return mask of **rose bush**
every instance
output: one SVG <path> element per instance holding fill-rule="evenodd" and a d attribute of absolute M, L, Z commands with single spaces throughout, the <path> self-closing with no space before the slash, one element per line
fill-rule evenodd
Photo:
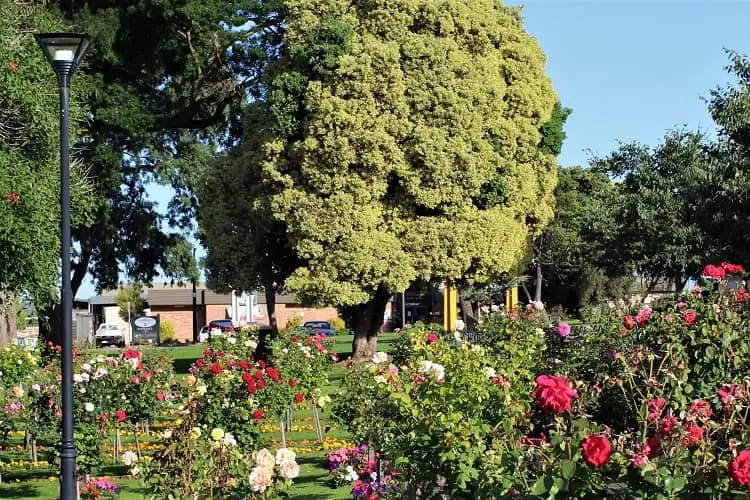
<path fill-rule="evenodd" d="M 616 319 L 609 312 L 601 323 L 568 328 L 555 324 L 540 325 L 539 317 L 520 311 L 492 317 L 479 327 L 494 330 L 478 340 L 486 349 L 462 343 L 421 326 L 401 334 L 396 363 L 384 355 L 375 355 L 370 366 L 352 368 L 334 412 L 357 438 L 375 448 L 394 465 L 411 490 L 427 497 L 444 495 L 449 498 L 746 498 L 750 492 L 750 345 L 750 315 L 747 292 L 735 284 L 742 267 L 725 263 L 705 269 L 707 284 L 678 299 L 628 311 Z"/>

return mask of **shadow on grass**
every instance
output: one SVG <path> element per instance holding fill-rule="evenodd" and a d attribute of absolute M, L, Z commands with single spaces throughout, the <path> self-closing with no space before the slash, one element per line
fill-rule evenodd
<path fill-rule="evenodd" d="M 4 485 L 0 486 L 0 498 L 13 498 L 28 497 L 32 498 L 37 497 L 43 497 L 39 487 L 29 483 L 27 484 L 22 484 Z"/>

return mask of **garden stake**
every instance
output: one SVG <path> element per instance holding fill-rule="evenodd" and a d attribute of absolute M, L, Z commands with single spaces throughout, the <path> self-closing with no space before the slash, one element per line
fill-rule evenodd
<path fill-rule="evenodd" d="M 134 437 L 136 448 L 136 449 L 138 460 L 141 460 L 141 453 L 139 440 L 138 425 L 137 423 L 134 427 Z"/>
<path fill-rule="evenodd" d="M 285 423 L 282 417 L 279 422 L 280 426 L 281 438 L 282 448 L 286 448 L 285 424 Z"/>

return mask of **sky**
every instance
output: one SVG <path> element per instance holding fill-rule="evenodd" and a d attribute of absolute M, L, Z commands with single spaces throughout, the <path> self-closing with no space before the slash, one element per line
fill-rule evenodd
<path fill-rule="evenodd" d="M 564 106 L 574 110 L 565 127 L 567 136 L 559 161 L 562 166 L 586 165 L 591 155 L 604 155 L 616 148 L 619 140 L 656 144 L 669 129 L 683 127 L 713 132 L 713 124 L 703 101 L 715 87 L 733 82 L 724 69 L 728 61 L 724 48 L 750 54 L 750 0 L 511 0 L 512 5 L 522 5 L 527 29 L 539 42 L 547 57 L 548 72 Z M 165 210 L 171 195 L 169 189 L 157 186 L 150 189 L 150 196 Z M 87 298 L 95 293 L 93 285 L 88 281 L 79 290 L 78 297 Z"/>

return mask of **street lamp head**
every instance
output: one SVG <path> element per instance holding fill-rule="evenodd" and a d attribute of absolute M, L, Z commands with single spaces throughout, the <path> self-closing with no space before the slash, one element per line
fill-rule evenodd
<path fill-rule="evenodd" d="M 84 34 L 68 33 L 43 33 L 34 35 L 37 42 L 43 50 L 46 57 L 52 66 L 58 77 L 61 83 L 67 85 L 71 76 L 83 58 L 90 43 L 90 37 Z"/>

